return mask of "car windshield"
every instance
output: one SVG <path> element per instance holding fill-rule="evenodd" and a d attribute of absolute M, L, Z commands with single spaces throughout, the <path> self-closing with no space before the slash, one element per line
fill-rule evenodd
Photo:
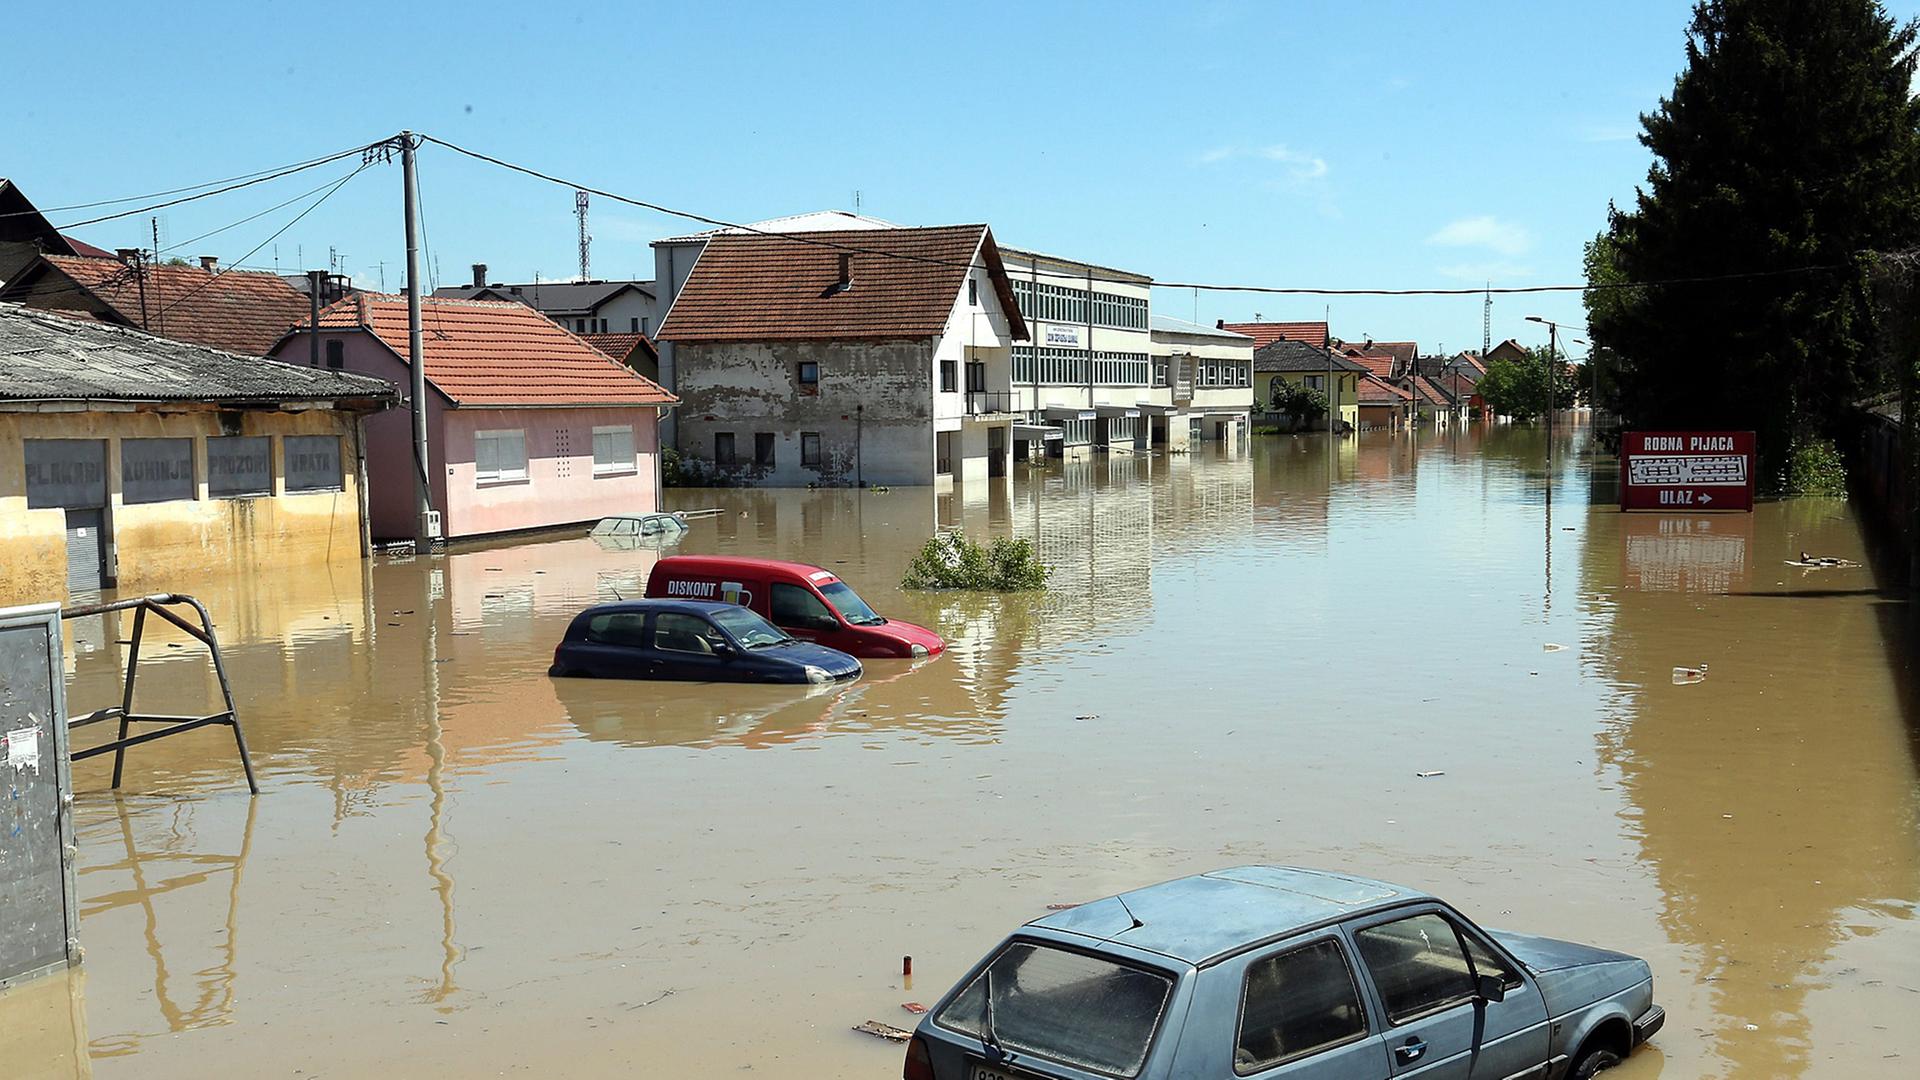
<path fill-rule="evenodd" d="M 835 581 L 821 586 L 820 591 L 835 607 L 846 621 L 854 625 L 878 625 L 886 621 L 879 616 L 844 582 Z"/>
<path fill-rule="evenodd" d="M 794 640 L 756 613 L 741 607 L 731 607 L 726 609 L 712 612 L 712 620 L 733 638 L 741 647 L 750 649 L 770 647 Z"/>
<path fill-rule="evenodd" d="M 988 969 L 992 974 L 992 1036 L 1009 1052 L 1032 1055 L 1111 1076 L 1132 1077 L 1140 1071 L 1171 991 L 1172 981 L 1168 976 L 1105 959 L 1032 943 L 1018 942 L 1007 947 L 936 1018 L 940 1026 L 981 1039 Z"/>

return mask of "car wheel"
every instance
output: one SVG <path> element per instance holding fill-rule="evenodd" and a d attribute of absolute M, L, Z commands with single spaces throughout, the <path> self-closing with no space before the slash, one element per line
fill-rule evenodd
<path fill-rule="evenodd" d="M 1596 1074 L 1619 1064 L 1621 1059 L 1613 1050 L 1604 1048 L 1595 1048 L 1587 1052 L 1579 1061 L 1569 1075 L 1569 1080 L 1591 1080 Z"/>

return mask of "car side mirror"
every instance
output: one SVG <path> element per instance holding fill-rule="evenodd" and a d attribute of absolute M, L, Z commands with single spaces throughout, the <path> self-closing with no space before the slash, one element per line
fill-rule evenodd
<path fill-rule="evenodd" d="M 1491 1003 L 1501 1003 L 1504 999 L 1504 982 L 1500 976 L 1488 974 L 1479 974 L 1476 981 L 1476 998 Z"/>
<path fill-rule="evenodd" d="M 714 655 L 722 659 L 732 659 L 735 655 L 735 648 L 728 642 L 714 641 L 710 643 Z"/>

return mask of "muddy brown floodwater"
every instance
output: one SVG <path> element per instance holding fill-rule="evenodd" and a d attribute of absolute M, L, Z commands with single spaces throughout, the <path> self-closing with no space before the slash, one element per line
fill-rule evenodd
<path fill-rule="evenodd" d="M 1431 888 L 1489 925 L 1583 939 L 1647 956 L 1670 1021 L 1620 1077 L 1912 1077 L 1920 1051 L 1904 1041 L 1920 1011 L 1920 802 L 1899 613 L 1869 569 L 1802 571 L 1783 564 L 1803 550 L 1867 561 L 1857 514 L 1840 500 L 1765 502 L 1753 516 L 1623 517 L 1609 507 L 1611 465 L 1570 432 L 1548 486 L 1540 434 L 1496 430 L 1350 441 L 1258 437 L 1245 451 L 1058 465 L 983 491 L 676 491 L 679 507 L 720 507 L 681 549 L 798 558 L 842 573 L 882 612 L 935 626 L 953 642 L 949 655 L 920 666 L 874 661 L 860 683 L 838 691 L 549 680 L 551 647 L 581 605 L 639 592 L 656 554 L 572 538 L 293 574 L 253 569 L 176 583 L 208 602 L 226 646 L 264 794 L 250 799 L 219 729 L 136 748 L 117 797 L 103 757 L 75 767 L 84 968 L 0 997 L 0 1072 L 10 1077 L 397 1076 L 898 1076 L 900 1048 L 847 1030 L 865 1018 L 910 1025 L 903 1001 L 931 1002 L 1001 934 L 1047 907 L 1237 862 L 1272 861 L 1338 868 Z M 1046 595 L 1003 599 L 904 594 L 894 586 L 917 545 L 945 525 L 1034 538 L 1056 577 Z M 215 687 L 197 652 L 160 644 L 141 681 L 142 703 L 163 712 L 199 708 Z M 92 625 L 73 642 L 72 707 L 115 702 L 126 627 Z M 1674 666 L 1708 667 L 1705 681 L 1675 686 Z"/>

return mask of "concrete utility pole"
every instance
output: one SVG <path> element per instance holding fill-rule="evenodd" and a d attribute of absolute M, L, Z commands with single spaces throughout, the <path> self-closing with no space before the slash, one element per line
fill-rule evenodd
<path fill-rule="evenodd" d="M 416 553 L 425 553 L 434 537 L 430 528 L 431 496 L 428 480 L 429 473 L 428 438 L 418 236 L 418 200 L 415 152 L 418 140 L 409 130 L 399 135 L 403 172 L 403 206 L 405 217 L 406 270 L 408 302 L 410 386 L 415 465 L 416 509 Z"/>

